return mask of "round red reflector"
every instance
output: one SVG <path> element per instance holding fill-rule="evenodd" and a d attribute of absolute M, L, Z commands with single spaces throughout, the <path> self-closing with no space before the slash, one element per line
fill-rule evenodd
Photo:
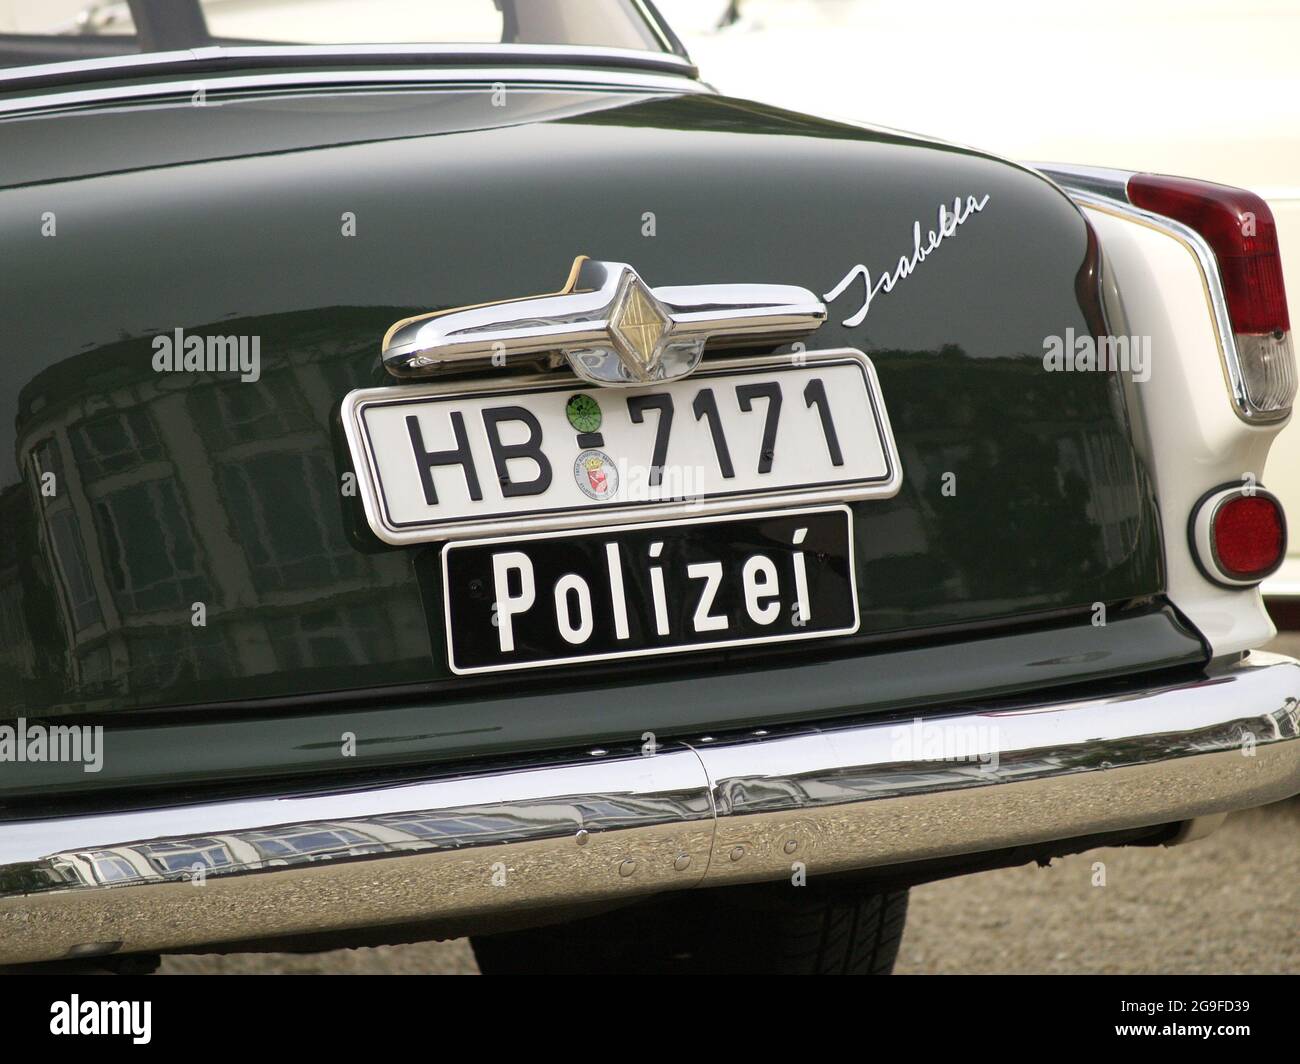
<path fill-rule="evenodd" d="M 1265 575 L 1280 563 L 1285 546 L 1285 535 L 1283 519 L 1279 504 L 1272 497 L 1261 495 L 1240 495 L 1224 501 L 1213 515 L 1212 534 L 1216 560 L 1226 575 L 1239 579 Z"/>

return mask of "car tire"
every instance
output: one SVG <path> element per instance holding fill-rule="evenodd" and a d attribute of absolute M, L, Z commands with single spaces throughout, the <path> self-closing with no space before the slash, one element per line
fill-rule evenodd
<path fill-rule="evenodd" d="M 474 937 L 471 941 L 481 972 L 490 974 L 890 974 L 904 933 L 908 890 L 872 891 L 851 885 L 821 888 L 766 884 L 756 887 L 722 888 L 677 894 L 566 924 Z"/>

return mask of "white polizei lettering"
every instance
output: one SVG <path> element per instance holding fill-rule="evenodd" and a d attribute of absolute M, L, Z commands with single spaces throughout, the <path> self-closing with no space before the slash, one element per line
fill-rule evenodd
<path fill-rule="evenodd" d="M 505 552 L 493 555 L 494 590 L 499 645 L 502 653 L 514 652 L 514 644 L 512 623 L 513 617 L 530 609 L 534 604 L 536 595 L 533 567 L 529 558 L 521 552 Z M 518 596 L 511 596 L 509 589 L 509 577 L 512 572 L 519 572 L 521 588 Z"/>
<path fill-rule="evenodd" d="M 607 543 L 606 548 L 607 566 L 609 574 L 609 583 L 614 615 L 616 639 L 623 640 L 629 638 L 628 612 L 623 580 L 620 549 L 617 543 Z"/>
<path fill-rule="evenodd" d="M 751 619 L 757 624 L 768 625 L 774 622 L 780 614 L 778 576 L 776 565 L 765 555 L 754 555 L 745 562 L 742 572 L 746 609 Z"/>
<path fill-rule="evenodd" d="M 806 625 L 811 619 L 807 581 L 806 562 L 804 552 L 798 550 L 794 555 L 795 581 L 797 608 L 796 623 L 800 625 Z M 794 533 L 793 543 L 797 546 L 803 543 L 807 533 L 807 528 L 800 528 Z"/>
<path fill-rule="evenodd" d="M 725 615 L 713 615 L 709 612 L 712 606 L 723 575 L 723 567 L 721 562 L 694 563 L 687 567 L 688 576 L 693 579 L 703 579 L 705 583 L 695 610 L 693 620 L 695 632 L 726 630 L 730 624 Z"/>
<path fill-rule="evenodd" d="M 589 586 L 579 575 L 567 574 L 557 581 L 554 590 L 554 598 L 557 624 L 561 635 L 569 644 L 578 645 L 584 643 L 589 639 L 593 631 L 592 603 Z M 576 593 L 578 608 L 578 623 L 574 627 L 570 602 L 570 592 Z"/>
<path fill-rule="evenodd" d="M 650 570 L 652 597 L 655 614 L 657 634 L 662 635 L 668 635 L 670 630 L 667 612 L 666 597 L 662 568 L 654 565 Z M 650 558 L 658 558 L 662 552 L 664 542 L 660 541 L 651 545 L 649 552 Z"/>

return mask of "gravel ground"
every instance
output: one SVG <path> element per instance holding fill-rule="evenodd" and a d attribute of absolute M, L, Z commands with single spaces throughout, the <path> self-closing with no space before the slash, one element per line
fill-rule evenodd
<path fill-rule="evenodd" d="M 897 971 L 901 973 L 1300 973 L 1300 798 L 1234 815 L 1209 838 L 1174 848 L 1105 849 L 1054 861 L 1048 869 L 1031 866 L 983 873 L 914 888 Z M 180 956 L 164 959 L 162 973 L 477 973 L 467 940 L 398 947 L 336 951 L 308 956 L 276 954 L 218 957 Z M 1290 633 L 1268 648 L 1300 656 L 1300 634 Z M 1104 863 L 1105 886 L 1093 886 L 1094 863 Z"/>

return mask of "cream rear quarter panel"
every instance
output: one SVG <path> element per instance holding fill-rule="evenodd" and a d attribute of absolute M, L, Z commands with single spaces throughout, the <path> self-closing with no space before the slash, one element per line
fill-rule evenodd
<path fill-rule="evenodd" d="M 1234 590 L 1219 587 L 1205 578 L 1194 563 L 1186 529 L 1194 505 L 1209 489 L 1253 475 L 1261 484 L 1270 447 L 1279 429 L 1247 425 L 1237 416 L 1228 392 L 1217 335 L 1200 266 L 1190 249 L 1176 238 L 1116 213 L 1088 207 L 1085 212 L 1096 228 L 1110 271 L 1122 295 L 1131 335 L 1151 336 L 1151 372 L 1148 380 L 1134 386 L 1144 409 L 1164 535 L 1170 600 L 1185 613 L 1210 644 L 1214 657 L 1259 647 L 1276 635 L 1258 589 Z"/>

